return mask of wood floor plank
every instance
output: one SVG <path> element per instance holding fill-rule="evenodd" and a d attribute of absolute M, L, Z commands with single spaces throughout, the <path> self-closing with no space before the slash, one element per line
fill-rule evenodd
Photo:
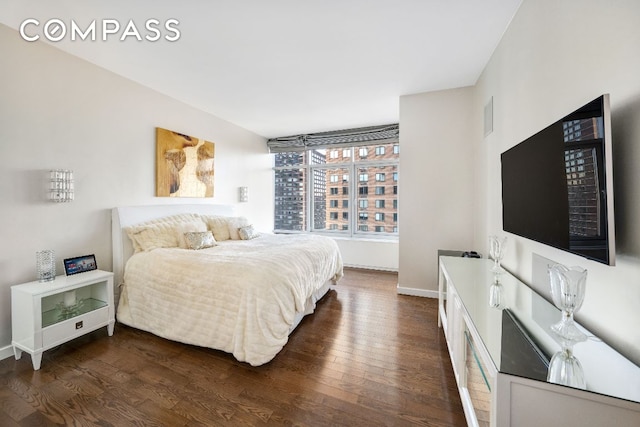
<path fill-rule="evenodd" d="M 462 426 L 466 424 L 442 330 L 437 327 L 437 300 L 397 294 L 397 274 L 346 268 L 344 279 L 318 303 L 314 314 L 306 317 L 291 335 L 285 348 L 269 363 L 258 367 L 236 361 L 231 354 L 162 339 L 146 332 L 118 324 L 112 337 L 103 330 L 96 331 L 44 353 L 41 370 L 34 372 L 28 355 L 17 361 L 12 358 L 0 361 L 0 426 L 66 425 L 237 426 L 274 425 L 319 426 Z"/>

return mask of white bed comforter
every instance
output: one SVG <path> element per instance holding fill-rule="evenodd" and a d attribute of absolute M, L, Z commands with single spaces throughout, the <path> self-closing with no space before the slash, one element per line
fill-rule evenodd
<path fill-rule="evenodd" d="M 280 235 L 264 234 L 253 240 L 234 240 L 219 242 L 216 247 L 196 251 L 177 248 L 161 248 L 134 254 L 127 262 L 117 315 L 120 322 L 175 341 L 222 350 L 233 354 L 236 359 L 258 366 L 271 360 L 285 345 L 296 314 L 304 311 L 309 297 L 329 279 L 336 281 L 342 276 L 342 259 L 335 240 L 326 237 L 311 235 Z"/>

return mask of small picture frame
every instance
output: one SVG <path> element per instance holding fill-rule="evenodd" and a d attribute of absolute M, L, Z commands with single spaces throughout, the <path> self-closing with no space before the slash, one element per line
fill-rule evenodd
<path fill-rule="evenodd" d="M 94 254 L 71 258 L 64 259 L 65 272 L 67 276 L 84 272 L 95 270 L 97 269 L 97 265 Z"/>

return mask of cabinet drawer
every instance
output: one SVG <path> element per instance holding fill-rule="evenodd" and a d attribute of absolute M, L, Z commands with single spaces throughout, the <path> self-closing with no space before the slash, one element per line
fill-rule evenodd
<path fill-rule="evenodd" d="M 101 308 L 56 324 L 43 329 L 42 334 L 43 348 L 45 349 L 62 343 L 92 331 L 108 324 L 108 307 Z"/>

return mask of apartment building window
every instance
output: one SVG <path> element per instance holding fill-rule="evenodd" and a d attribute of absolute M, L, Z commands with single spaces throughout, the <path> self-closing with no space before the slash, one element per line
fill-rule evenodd
<path fill-rule="evenodd" d="M 269 148 L 274 153 L 275 201 L 274 232 L 324 232 L 356 237 L 360 235 L 397 236 L 397 201 L 393 194 L 397 193 L 399 158 L 397 139 L 398 125 L 376 128 L 372 133 L 365 129 L 366 137 L 359 139 L 359 134 L 351 130 L 345 135 L 328 134 L 328 142 L 324 139 L 327 135 L 318 134 L 272 139 L 268 141 Z M 376 219 L 375 227 L 368 227 L 369 214 Z M 354 134 L 356 139 L 352 146 L 347 146 Z M 367 210 L 375 205 L 375 213 Z M 331 143 L 338 145 L 330 148 Z M 286 151 L 290 146 L 293 151 Z"/>

